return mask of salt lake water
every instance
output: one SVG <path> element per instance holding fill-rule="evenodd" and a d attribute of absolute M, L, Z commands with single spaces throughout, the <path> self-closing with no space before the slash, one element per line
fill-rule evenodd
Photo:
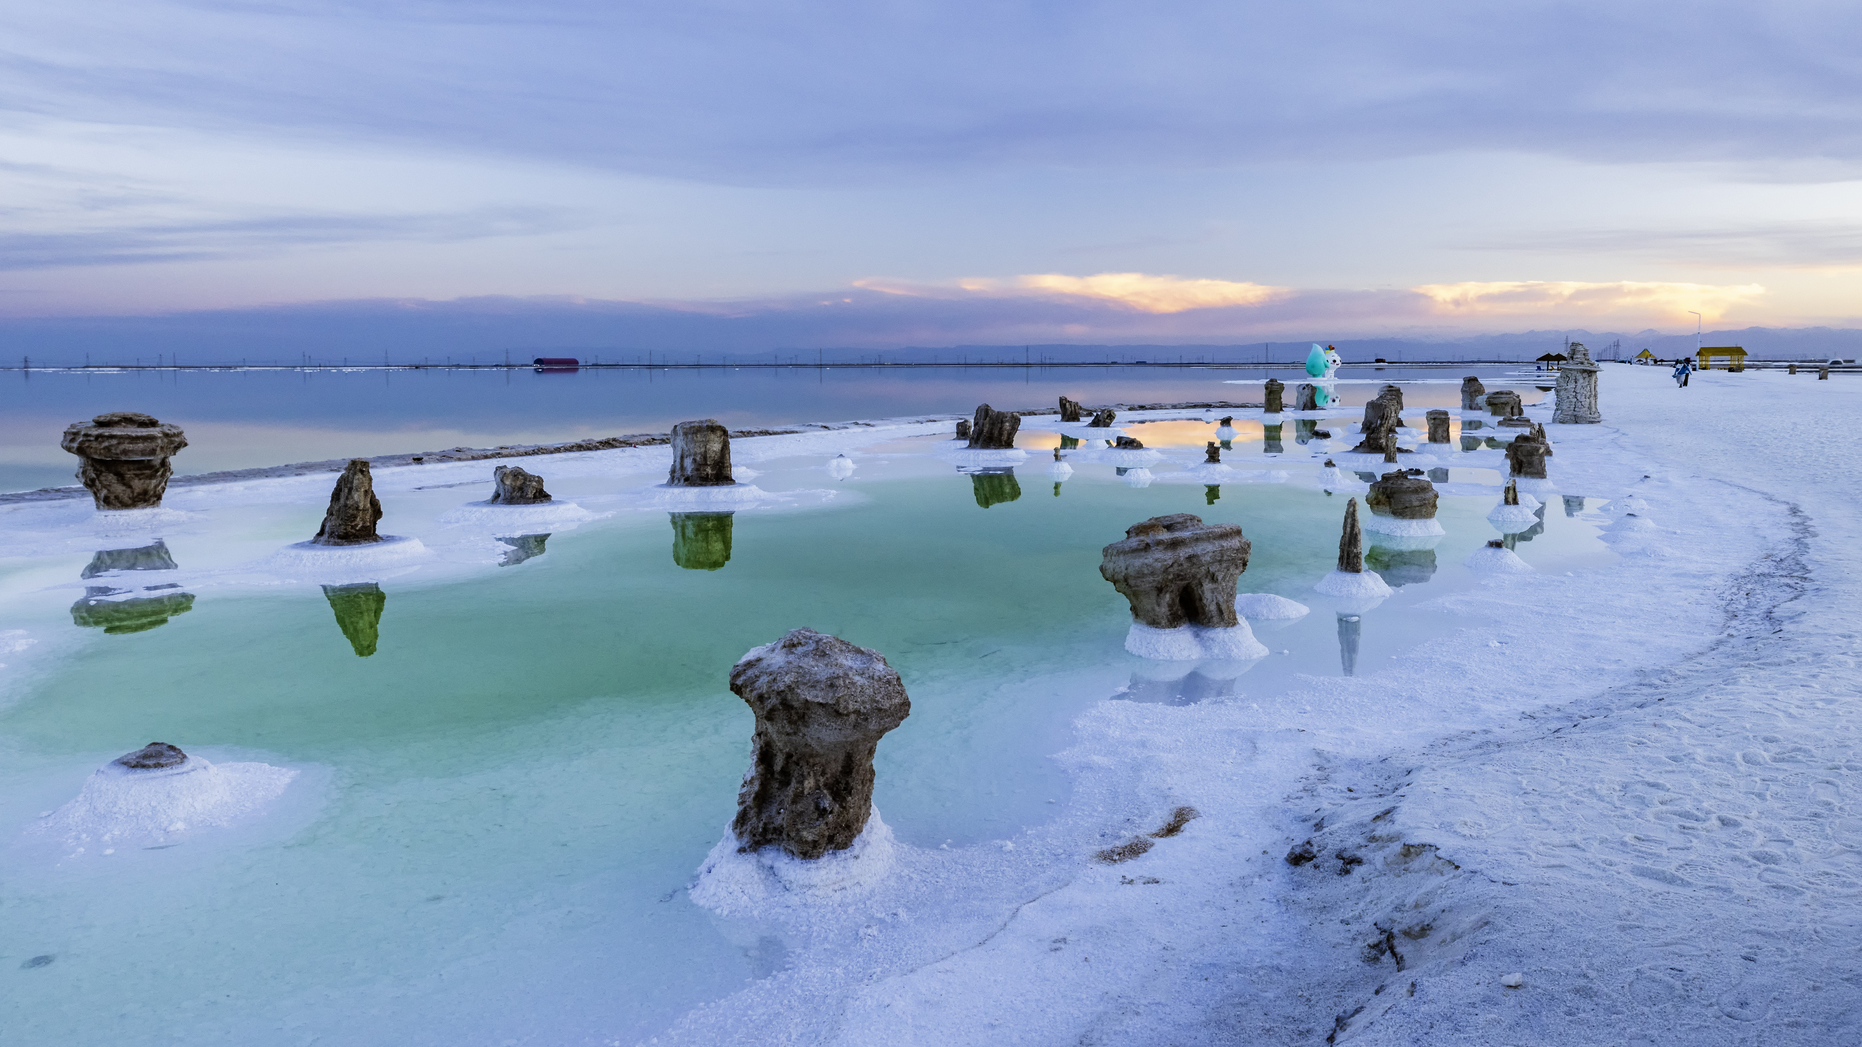
<path fill-rule="evenodd" d="M 1014 473 L 974 471 L 932 427 L 738 442 L 740 475 L 771 496 L 727 516 L 671 512 L 649 487 L 664 477 L 664 448 L 527 459 L 557 497 L 593 515 L 527 540 L 458 510 L 489 492 L 489 461 L 380 471 L 384 532 L 419 538 L 430 555 L 331 587 L 277 565 L 276 551 L 315 532 L 329 475 L 171 491 L 168 515 L 133 526 L 98 520 L 84 501 L 0 508 L 0 731 L 0 1023 L 21 1043 L 631 1043 L 785 963 L 782 941 L 692 905 L 684 890 L 731 818 L 753 719 L 725 682 L 743 652 L 803 624 L 881 651 L 903 675 L 913 714 L 879 746 L 875 804 L 906 846 L 988 846 L 1051 820 L 1071 798 L 1058 762 L 1079 713 L 1101 701 L 1270 703 L 1304 676 L 1360 671 L 1464 622 L 1424 604 L 1479 583 L 1461 562 L 1489 539 L 1503 458 L 1492 446 L 1404 457 L 1438 474 L 1445 538 L 1420 549 L 1366 535 L 1367 559 L 1399 588 L 1347 631 L 1310 586 L 1333 565 L 1345 497 L 1315 483 L 1320 461 L 1355 442 L 1355 410 L 1341 409 L 1332 446 L 1299 444 L 1289 420 L 1274 454 L 1258 412 L 1237 412 L 1224 483 L 1185 482 L 1217 428 L 1200 414 L 1125 427 L 1161 456 L 1148 483 L 1080 446 L 1064 483 L 1047 474 L 1059 435 L 1028 420 Z M 1253 624 L 1272 655 L 1240 668 L 1152 662 L 1126 654 L 1127 605 L 1098 574 L 1099 550 L 1137 520 L 1176 511 L 1241 525 L 1253 547 L 1242 591 L 1277 593 L 1313 606 L 1303 619 Z M 760 407 L 744 385 L 725 408 L 701 407 L 695 386 L 669 382 L 664 402 L 600 403 L 641 389 L 596 377 L 554 417 L 529 398 L 486 421 L 484 443 L 514 442 L 507 420 L 543 439 L 646 429 L 699 413 L 743 424 L 963 410 L 981 398 L 1030 407 L 1065 391 L 1084 400 L 1257 399 L 1221 371 L 1094 387 L 1071 374 L 1040 382 L 905 385 L 886 400 L 870 372 Z M 181 423 L 212 467 L 411 448 L 465 424 L 466 408 L 406 410 L 409 429 L 363 422 L 398 417 L 388 394 L 360 414 L 318 420 L 264 376 L 242 409 L 180 381 L 83 392 L 75 378 L 35 411 L 62 424 L 106 408 L 135 407 Z M 157 739 L 217 761 L 258 761 L 300 772 L 278 803 L 247 823 L 105 850 L 33 831 L 105 761 Z M 1609 562 L 1595 502 L 1553 497 L 1538 523 L 1509 541 L 1537 570 L 1561 572 Z M 215 443 L 219 429 L 337 432 L 347 419 L 390 445 L 245 459 Z M 94 589 L 165 604 L 111 632 L 85 602 Z M 147 548 L 159 538 L 173 569 L 96 572 L 98 549 Z M 1456 380 L 1406 386 L 1407 414 L 1456 402 Z M 380 608 L 376 634 L 356 619 L 357 598 Z M 456 377 L 421 374 L 413 402 Z M 844 479 L 827 467 L 842 452 L 855 466 Z M 1377 387 L 1345 385 L 1348 404 Z"/>

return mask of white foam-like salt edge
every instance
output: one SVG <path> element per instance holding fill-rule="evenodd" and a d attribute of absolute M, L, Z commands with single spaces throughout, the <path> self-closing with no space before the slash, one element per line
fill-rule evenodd
<path fill-rule="evenodd" d="M 673 486 L 666 484 L 653 485 L 640 490 L 641 500 L 638 504 L 643 508 L 688 509 L 723 509 L 757 504 L 778 497 L 751 484 L 735 483 L 730 485 L 710 486 Z"/>
<path fill-rule="evenodd" d="M 1314 590 L 1324 595 L 1341 599 L 1380 599 L 1390 596 L 1393 591 L 1376 572 L 1370 570 L 1354 573 L 1334 569 L 1314 585 Z"/>
<path fill-rule="evenodd" d="M 1434 548 L 1445 539 L 1443 535 L 1392 535 L 1375 532 L 1367 532 L 1366 544 L 1370 547 L 1396 551 L 1408 551 Z"/>
<path fill-rule="evenodd" d="M 1503 532 L 1510 533 L 1525 529 L 1537 522 L 1536 510 L 1520 505 L 1510 505 L 1501 504 L 1489 512 L 1486 517 L 1489 523 Z"/>
<path fill-rule="evenodd" d="M 855 463 L 844 455 L 840 455 L 827 462 L 826 469 L 829 475 L 838 480 L 846 478 L 851 475 L 855 468 Z"/>
<path fill-rule="evenodd" d="M 1239 594 L 1236 604 L 1237 612 L 1250 621 L 1263 620 L 1296 619 L 1310 613 L 1310 608 L 1293 600 L 1275 594 L 1259 593 Z"/>
<path fill-rule="evenodd" d="M 1141 488 L 1148 487 L 1155 478 L 1149 469 L 1139 467 L 1130 469 L 1123 477 L 1127 485 L 1134 488 Z"/>
<path fill-rule="evenodd" d="M 595 518 L 595 514 L 572 502 L 554 500 L 546 503 L 523 505 L 511 505 L 481 501 L 471 502 L 440 515 L 435 522 L 448 526 L 462 526 L 492 530 L 507 534 L 570 526 Z"/>
<path fill-rule="evenodd" d="M 1163 460 L 1164 454 L 1148 448 L 1140 449 L 1130 449 L 1108 448 L 1101 450 L 1090 452 L 1091 460 L 1117 467 L 1135 468 L 1145 467 Z"/>
<path fill-rule="evenodd" d="M 1064 461 L 1056 461 L 1050 466 L 1049 475 L 1057 481 L 1064 481 L 1073 475 L 1073 467 Z"/>
<path fill-rule="evenodd" d="M 1133 621 L 1124 644 L 1126 651 L 1143 658 L 1165 661 L 1188 661 L 1206 659 L 1241 661 L 1257 659 L 1269 654 L 1268 649 L 1254 638 L 1252 631 L 1245 620 L 1235 627 L 1209 627 L 1191 624 L 1171 629 L 1160 629 Z"/>
<path fill-rule="evenodd" d="M 1318 481 L 1320 486 L 1334 490 L 1351 490 L 1368 486 L 1354 475 L 1348 475 L 1337 467 L 1321 468 L 1318 474 Z"/>
<path fill-rule="evenodd" d="M 126 510 L 93 510 L 88 523 L 88 529 L 100 538 L 122 537 L 131 538 L 143 536 L 159 530 L 169 530 L 195 520 L 199 514 L 159 506 L 154 508 Z"/>
<path fill-rule="evenodd" d="M 1516 489 L 1523 497 L 1528 494 L 1539 496 L 1549 496 L 1557 494 L 1558 489 L 1549 479 L 1515 478 Z"/>
<path fill-rule="evenodd" d="M 1238 432 L 1231 426 L 1218 426 L 1216 430 L 1216 435 L 1219 440 L 1232 440 Z"/>
<path fill-rule="evenodd" d="M 296 770 L 252 762 L 216 764 L 192 754 L 178 768 L 135 770 L 111 762 L 89 776 L 78 796 L 32 826 L 35 832 L 52 835 L 72 844 L 153 841 L 161 841 L 183 832 L 225 826 L 254 812 L 278 797 L 298 774 Z"/>
<path fill-rule="evenodd" d="M 1477 572 L 1503 574 L 1517 574 L 1532 573 L 1535 569 L 1518 556 L 1514 551 L 1503 547 L 1482 546 L 1474 551 L 1463 563 L 1466 567 Z"/>
<path fill-rule="evenodd" d="M 897 864 L 895 838 L 874 806 L 860 834 L 847 849 L 830 852 L 813 861 L 797 858 L 778 847 L 768 846 L 752 852 L 740 853 L 738 837 L 729 829 L 708 854 L 687 894 L 696 905 L 727 915 L 764 911 L 785 904 L 833 903 L 846 892 L 871 885 L 884 878 Z"/>
<path fill-rule="evenodd" d="M 274 571 L 307 571 L 314 577 L 350 576 L 399 567 L 430 557 L 432 552 L 417 538 L 401 536 L 383 536 L 383 541 L 358 545 L 328 546 L 306 541 L 289 545 L 261 561 L 258 566 Z"/>
<path fill-rule="evenodd" d="M 960 466 L 982 467 L 1017 464 L 1029 457 L 1027 452 L 1018 448 L 1000 449 L 974 449 L 961 446 L 938 450 L 937 456 Z"/>
<path fill-rule="evenodd" d="M 1433 518 L 1417 520 L 1403 519 L 1371 513 L 1360 517 L 1362 530 L 1400 537 L 1415 537 L 1440 536 L 1446 533 L 1439 521 Z"/>

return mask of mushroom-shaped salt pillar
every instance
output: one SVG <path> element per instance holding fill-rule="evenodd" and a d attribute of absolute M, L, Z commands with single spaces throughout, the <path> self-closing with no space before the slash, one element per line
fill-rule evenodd
<path fill-rule="evenodd" d="M 775 642 L 749 651 L 732 669 L 729 688 L 749 705 L 755 716 L 751 763 L 741 786 L 733 829 L 740 853 L 775 846 L 798 858 L 815 859 L 852 845 L 869 820 L 875 776 L 873 761 L 880 738 L 908 717 L 911 703 L 899 676 L 878 652 L 802 627 Z"/>
<path fill-rule="evenodd" d="M 172 471 L 170 457 L 188 444 L 181 428 L 137 412 L 113 412 L 95 416 L 91 422 L 72 423 L 63 434 L 60 447 L 82 459 L 78 478 L 91 495 L 98 510 L 123 510 L 159 507 Z"/>
<path fill-rule="evenodd" d="M 1381 478 L 1371 484 L 1366 501 L 1373 515 L 1364 525 L 1368 529 L 1395 536 L 1419 537 L 1440 535 L 1446 533 L 1435 518 L 1439 499 L 1438 493 L 1428 479 L 1401 471 L 1383 473 Z"/>
<path fill-rule="evenodd" d="M 1173 514 L 1146 520 L 1127 529 L 1126 538 L 1103 548 L 1101 573 L 1128 601 L 1134 623 L 1126 641 L 1127 649 L 1140 656 L 1172 660 L 1212 657 L 1243 659 L 1259 657 L 1266 653 L 1236 611 L 1236 584 L 1247 565 L 1252 545 L 1237 525 L 1207 524 L 1192 514 Z"/>

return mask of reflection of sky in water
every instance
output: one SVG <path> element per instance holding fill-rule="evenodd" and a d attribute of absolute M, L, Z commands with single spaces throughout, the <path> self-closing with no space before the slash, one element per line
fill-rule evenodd
<path fill-rule="evenodd" d="M 929 453 L 943 438 L 897 440 L 836 485 L 817 456 L 758 464 L 757 485 L 771 492 L 832 486 L 856 496 L 814 511 L 719 514 L 625 513 L 531 542 L 486 544 L 483 569 L 449 580 L 415 575 L 369 587 L 188 587 L 192 606 L 138 632 L 80 628 L 70 607 L 93 584 L 132 588 L 123 569 L 82 578 L 93 552 L 54 557 L 0 583 L 7 621 L 72 649 L 21 680 L 0 709 L 0 825 L 19 826 L 68 797 L 96 763 L 155 738 L 329 771 L 327 791 L 300 833 L 134 854 L 80 875 L 48 872 L 16 853 L 4 858 L 9 935 L 25 952 L 59 954 L 83 977 L 44 982 L 9 1018 L 23 1042 L 152 1043 L 136 1015 L 213 1005 L 217 1018 L 189 1028 L 193 1043 L 253 1043 L 255 1031 L 311 1022 L 335 1041 L 490 1042 L 524 1034 L 519 1017 L 550 1011 L 627 1041 L 778 962 L 743 933 L 691 907 L 681 889 L 729 820 L 747 754 L 751 715 L 725 688 L 729 665 L 747 649 L 803 624 L 879 649 L 905 676 L 913 715 L 880 746 L 877 804 L 905 843 L 927 847 L 1001 839 L 1048 818 L 1070 794 L 1052 755 L 1070 745 L 1072 719 L 1099 699 L 1273 701 L 1306 674 L 1339 674 L 1347 630 L 1309 588 L 1333 563 L 1343 499 L 1297 483 L 1205 486 L 1162 481 L 1202 457 L 1192 422 L 1149 488 L 1129 488 L 1110 465 L 1084 462 L 1056 489 L 1041 454 L 1009 473 L 965 473 Z M 1305 619 L 1255 624 L 1273 654 L 1244 671 L 1144 662 L 1125 654 L 1126 605 L 1098 575 L 1099 549 L 1136 520 L 1176 511 L 1242 525 L 1254 545 L 1242 590 L 1283 593 L 1314 607 Z M 1367 559 L 1400 565 L 1405 585 L 1350 629 L 1356 670 L 1363 674 L 1457 621 L 1414 605 L 1473 583 L 1460 561 L 1489 538 L 1493 494 L 1442 498 L 1445 537 L 1431 550 L 1385 550 L 1367 533 Z M 167 535 L 163 551 L 183 573 L 247 560 L 314 531 L 319 505 L 217 508 L 204 532 Z M 1518 549 L 1544 571 L 1606 562 L 1591 515 L 1566 517 L 1555 498 L 1542 530 Z M 386 523 L 444 553 L 465 540 L 434 521 L 484 490 L 470 486 L 394 493 Z M 549 475 L 552 492 L 588 503 L 634 482 Z M 121 944 L 149 926 L 163 930 L 161 963 Z M 165 566 L 152 553 L 133 574 L 133 586 L 158 585 Z M 95 1013 L 95 985 L 111 985 L 109 1016 Z M 1283 466 L 1302 476 L 1317 463 L 1290 453 Z"/>
<path fill-rule="evenodd" d="M 545 442 L 668 429 L 677 420 L 713 416 L 736 428 L 930 413 L 968 413 L 985 400 L 1002 409 L 1048 408 L 1063 393 L 1092 404 L 1118 402 L 1259 401 L 1260 386 L 1224 383 L 1273 375 L 1293 386 L 1288 370 L 1094 367 L 1086 368 L 877 370 L 873 369 L 621 370 L 539 375 L 529 371 L 237 372 L 11 373 L 0 379 L 0 491 L 71 484 L 76 463 L 57 447 L 64 426 L 106 411 L 136 409 L 185 427 L 191 443 L 174 461 L 180 474 L 453 447 Z M 1494 389 L 1508 366 L 1459 366 L 1451 372 L 1416 368 L 1362 369 L 1380 377 L 1477 373 Z M 1453 396 L 1455 385 L 1405 386 L 1410 403 L 1426 396 Z M 1377 387 L 1346 382 L 1339 387 L 1344 402 L 1361 404 Z M 1528 386 L 1514 385 L 1529 404 L 1536 393 Z"/>

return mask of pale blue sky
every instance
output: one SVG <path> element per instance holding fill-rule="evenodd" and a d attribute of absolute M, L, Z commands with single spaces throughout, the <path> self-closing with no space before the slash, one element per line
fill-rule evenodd
<path fill-rule="evenodd" d="M 923 316 L 971 315 L 966 341 L 1245 340 L 1319 328 L 1344 336 L 1584 326 L 1691 328 L 1694 308 L 1721 324 L 1858 324 L 1857 271 L 1862 262 L 1862 21 L 1840 4 L 1368 3 L 177 3 L 170 0 L 7 1 L 0 18 L 0 312 L 14 317 L 165 312 L 353 299 L 568 296 L 770 316 L 875 290 L 901 300 L 858 328 L 871 344 L 923 342 Z M 1067 282 L 1110 272 L 1144 278 Z"/>

